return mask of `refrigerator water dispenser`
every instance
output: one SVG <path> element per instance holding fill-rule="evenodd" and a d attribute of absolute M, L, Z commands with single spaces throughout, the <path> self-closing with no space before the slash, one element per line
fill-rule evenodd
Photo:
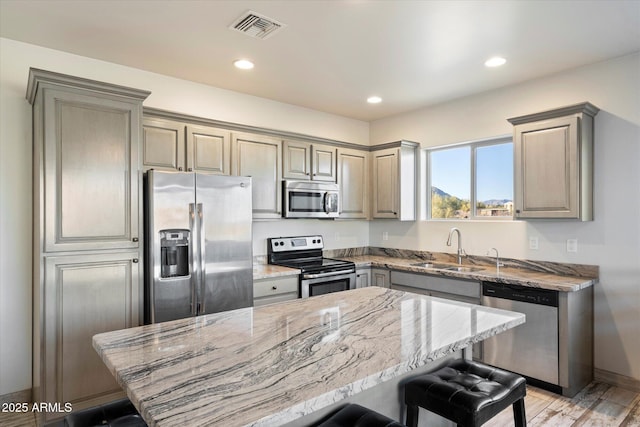
<path fill-rule="evenodd" d="M 189 255 L 190 231 L 185 229 L 168 229 L 164 230 L 160 230 L 161 264 L 161 278 L 167 278 L 184 277 L 189 275 Z"/>

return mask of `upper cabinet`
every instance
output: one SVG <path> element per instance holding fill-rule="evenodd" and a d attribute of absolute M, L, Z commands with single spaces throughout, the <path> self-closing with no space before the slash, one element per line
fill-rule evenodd
<path fill-rule="evenodd" d="M 593 219 L 593 127 L 594 117 L 600 109 L 589 103 L 582 103 L 555 110 L 508 119 L 514 126 L 514 157 L 515 161 L 514 176 L 514 209 L 516 218 L 562 218 L 589 221 Z"/>
<path fill-rule="evenodd" d="M 145 171 L 151 169 L 162 170 L 193 171 L 213 174 L 230 175 L 230 145 L 231 135 L 228 130 L 208 126 L 194 125 L 158 118 L 146 117 L 143 126 L 143 167 Z"/>
<path fill-rule="evenodd" d="M 373 194 L 372 209 L 372 215 L 374 219 L 381 218 L 388 218 L 412 221 L 416 219 L 417 175 L 417 152 L 418 144 L 413 142 L 401 141 L 396 143 L 386 144 L 372 153 L 373 171 L 372 190 Z M 382 148 L 391 146 L 393 148 Z"/>
<path fill-rule="evenodd" d="M 34 151 L 34 194 L 41 195 L 35 201 L 36 237 L 43 245 L 43 251 L 65 251 L 137 248 L 139 244 L 139 229 L 141 218 L 140 192 L 141 184 L 138 179 L 139 143 L 141 138 L 142 102 L 149 92 L 114 86 L 40 70 L 31 69 L 27 99 L 33 104 Z"/>
<path fill-rule="evenodd" d="M 284 170 L 283 177 L 287 179 L 310 180 L 332 182 L 336 182 L 336 147 L 326 145 L 290 140 L 283 141 L 283 160 Z"/>
<path fill-rule="evenodd" d="M 369 173 L 370 152 L 344 148 L 338 148 L 337 155 L 337 180 L 340 190 L 340 218 L 347 219 L 369 219 L 370 214 L 369 191 Z"/>
<path fill-rule="evenodd" d="M 253 197 L 253 215 L 254 219 L 269 218 L 278 218 L 282 216 L 281 206 L 282 184 L 282 147 L 281 140 L 263 135 L 244 133 L 232 133 L 232 150 L 233 154 L 232 175 L 252 177 Z"/>

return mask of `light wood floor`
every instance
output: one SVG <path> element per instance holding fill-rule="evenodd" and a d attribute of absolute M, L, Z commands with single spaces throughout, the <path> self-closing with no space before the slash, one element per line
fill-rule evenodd
<path fill-rule="evenodd" d="M 635 427 L 640 427 L 640 393 L 601 383 L 594 382 L 570 399 L 528 385 L 525 406 L 528 427 L 576 427 L 580 426 Z M 0 413 L 0 427 L 35 427 L 35 421 L 32 414 L 16 414 Z M 492 427 L 513 426 L 513 414 L 510 407 L 488 422 L 482 427 Z"/>

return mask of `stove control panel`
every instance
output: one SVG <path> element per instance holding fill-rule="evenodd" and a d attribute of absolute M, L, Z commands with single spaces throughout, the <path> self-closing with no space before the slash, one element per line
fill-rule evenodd
<path fill-rule="evenodd" d="M 312 236 L 283 237 L 275 238 L 268 238 L 267 240 L 269 252 L 274 252 L 297 251 L 315 249 L 323 250 L 323 238 L 319 235 Z"/>

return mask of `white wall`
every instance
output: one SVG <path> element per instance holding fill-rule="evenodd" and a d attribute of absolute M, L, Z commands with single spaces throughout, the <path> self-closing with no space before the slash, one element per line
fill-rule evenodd
<path fill-rule="evenodd" d="M 151 91 L 151 95 L 143 105 L 203 117 L 305 134 L 366 145 L 369 140 L 369 127 L 368 123 L 181 80 L 143 71 L 5 39 L 0 39 L 0 313 L 0 395 L 30 389 L 32 381 L 31 370 L 31 287 L 32 170 L 31 108 L 25 98 L 29 66 Z M 328 248 L 335 248 L 368 245 L 368 222 L 344 222 L 331 226 L 331 222 L 311 221 L 274 221 L 256 224 L 254 228 L 256 238 L 255 255 L 266 254 L 266 236 L 324 232 Z"/>
<path fill-rule="evenodd" d="M 370 228 L 370 244 L 390 247 L 452 252 L 445 244 L 450 226 L 457 226 L 462 231 L 464 247 L 469 254 L 484 255 L 491 246 L 498 248 L 502 256 L 573 263 L 600 265 L 600 282 L 595 289 L 595 367 L 640 380 L 640 218 L 640 55 L 636 54 L 572 70 L 541 79 L 473 96 L 371 123 L 371 144 L 404 139 L 421 142 L 424 147 L 435 146 L 510 134 L 512 130 L 507 118 L 587 101 L 602 109 L 595 118 L 595 173 L 594 204 L 595 220 L 590 222 L 554 221 L 517 221 L 507 222 L 459 221 L 400 223 L 393 221 L 372 221 Z M 566 253 L 566 239 L 578 238 L 578 253 Z M 539 237 L 539 251 L 528 250 L 528 236 Z M 389 232 L 389 241 L 383 241 L 381 234 Z"/>

